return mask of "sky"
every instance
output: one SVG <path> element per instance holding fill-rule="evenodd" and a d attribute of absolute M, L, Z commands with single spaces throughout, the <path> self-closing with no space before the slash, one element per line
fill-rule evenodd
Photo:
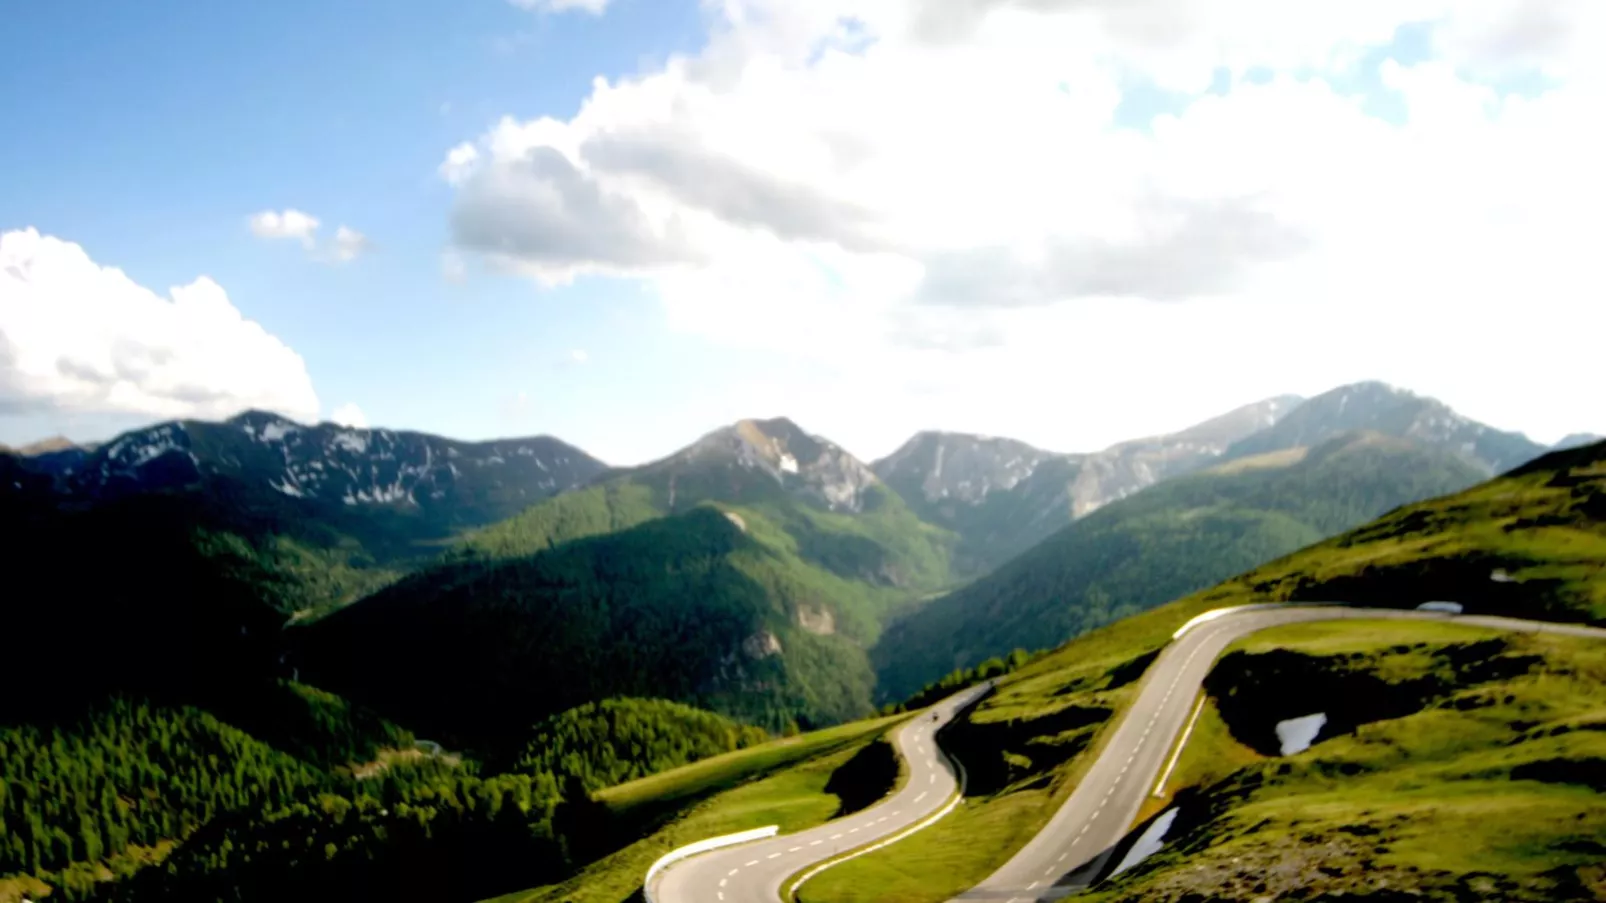
<path fill-rule="evenodd" d="M 926 428 L 1011 436 L 1054 451 L 1081 451 L 1180 428 L 1257 399 L 1374 378 L 1442 399 L 1466 415 L 1549 443 L 1575 431 L 1606 432 L 1598 359 L 1606 322 L 1602 267 L 1606 85 L 1606 5 L 1590 0 L 421 0 L 284 0 L 271 4 L 57 0 L 10 9 L 0 42 L 0 444 L 60 435 L 91 442 L 155 420 L 270 409 L 298 419 L 421 430 L 467 439 L 550 433 L 617 465 L 655 459 L 737 418 L 787 416 L 868 460 Z"/>

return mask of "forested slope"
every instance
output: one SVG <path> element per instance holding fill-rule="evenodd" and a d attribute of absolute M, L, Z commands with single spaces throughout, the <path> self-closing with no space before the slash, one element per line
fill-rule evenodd
<path fill-rule="evenodd" d="M 655 520 L 622 532 L 569 543 L 538 555 L 498 561 L 463 562 L 418 574 L 298 632 L 298 660 L 315 682 L 344 692 L 427 734 L 490 750 L 515 742 L 524 727 L 546 715 L 612 695 L 651 695 L 686 701 L 777 730 L 794 720 L 805 725 L 831 723 L 869 713 L 873 679 L 862 646 L 874 637 L 880 618 L 906 598 L 898 589 L 849 580 L 801 560 L 786 535 L 756 512 L 700 507 L 679 516 Z"/>

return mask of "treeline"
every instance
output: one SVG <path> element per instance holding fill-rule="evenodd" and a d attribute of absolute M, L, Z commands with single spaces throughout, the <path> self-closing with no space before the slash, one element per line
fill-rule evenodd
<path fill-rule="evenodd" d="M 1017 648 L 1007 657 L 992 657 L 971 668 L 956 669 L 938 680 L 927 685 L 904 701 L 883 706 L 881 710 L 883 714 L 895 714 L 923 708 L 977 683 L 1012 672 L 1035 658 L 1033 654 Z"/>
<path fill-rule="evenodd" d="M 589 703 L 548 718 L 536 725 L 515 766 L 520 773 L 553 775 L 561 785 L 571 777 L 589 792 L 712 756 L 765 742 L 771 736 L 760 728 L 741 724 L 717 714 L 666 700 L 625 698 Z"/>
<path fill-rule="evenodd" d="M 166 709 L 115 699 L 71 726 L 44 728 L 21 726 L 0 730 L 0 873 L 56 871 L 76 862 L 94 862 L 119 854 L 133 844 L 147 846 L 183 836 L 219 814 L 232 811 L 270 809 L 288 804 L 300 791 L 322 786 L 328 778 L 321 772 L 195 709 Z"/>

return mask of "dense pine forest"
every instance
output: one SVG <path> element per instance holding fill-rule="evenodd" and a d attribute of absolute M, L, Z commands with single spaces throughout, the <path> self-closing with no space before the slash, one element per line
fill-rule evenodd
<path fill-rule="evenodd" d="M 764 742 L 771 736 L 760 728 L 742 724 L 716 714 L 665 700 L 643 699 L 611 699 L 588 703 L 537 723 L 515 767 L 522 773 L 554 775 L 561 785 L 573 779 L 590 792 L 701 759 Z"/>
<path fill-rule="evenodd" d="M 505 772 L 447 753 L 321 691 L 293 684 L 282 688 L 276 710 L 295 731 L 268 743 L 199 709 L 114 698 L 73 719 L 47 726 L 16 725 L 0 732 L 0 900 L 44 896 L 65 900 L 209 900 L 348 899 L 384 896 L 472 899 L 560 877 L 596 854 L 598 809 L 588 795 L 596 789 L 767 740 L 765 731 L 665 700 L 605 700 L 532 724 L 525 749 Z"/>

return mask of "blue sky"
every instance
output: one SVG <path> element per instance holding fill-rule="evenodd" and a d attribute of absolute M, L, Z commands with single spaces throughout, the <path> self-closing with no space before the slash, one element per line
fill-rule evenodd
<path fill-rule="evenodd" d="M 0 82 L 48 89 L 7 93 L 0 170 L 26 176 L 8 181 L 0 228 L 28 226 L 80 243 L 100 264 L 118 267 L 157 292 L 207 274 L 224 285 L 236 306 L 303 355 L 326 410 L 355 401 L 373 423 L 418 427 L 469 438 L 540 429 L 572 411 L 631 396 L 648 406 L 702 378 L 695 339 L 675 347 L 652 327 L 660 313 L 631 284 L 589 283 L 539 293 L 523 280 L 492 276 L 454 285 L 440 276 L 451 193 L 434 172 L 447 149 L 502 115 L 572 114 L 598 73 L 627 73 L 670 52 L 695 48 L 702 36 L 694 3 L 622 0 L 606 19 L 580 14 L 540 15 L 500 2 L 293 2 L 246 4 L 160 0 L 135 4 L 75 2 L 26 4 L 10 12 L 0 40 Z M 247 230 L 249 213 L 285 207 L 311 211 L 330 224 L 348 222 L 376 243 L 373 253 L 339 268 L 310 259 L 295 243 L 263 243 Z M 105 418 L 48 413 L 1 422 L 0 441 L 25 442 L 65 425 L 95 439 Z M 680 373 L 680 383 L 638 379 L 642 372 Z M 587 350 L 592 366 L 566 364 L 573 349 Z"/>
<path fill-rule="evenodd" d="M 1467 298 L 1545 264 L 1558 312 L 1577 304 L 1540 235 L 1507 265 L 1492 250 L 1513 239 L 1503 219 L 1473 230 L 1433 150 L 1473 136 L 1506 154 L 1480 171 L 1508 171 L 1525 133 L 1492 133 L 1458 113 L 1481 90 L 1559 105 L 1588 98 L 1538 64 L 1494 67 L 1461 22 L 1392 16 L 1386 4 L 1360 3 L 1326 35 L 1258 21 L 1272 39 L 1221 49 L 1243 23 L 1208 20 L 1161 55 L 1130 41 L 1117 7 L 1097 18 L 1013 19 L 1007 10 L 933 49 L 895 24 L 915 0 L 887 0 L 861 20 L 852 4 L 730 0 L 727 15 L 686 0 L 613 0 L 604 14 L 522 8 L 504 0 L 234 3 L 57 1 L 16 5 L 1 36 L 0 233 L 29 228 L 69 243 L 161 296 L 204 275 L 221 285 L 235 308 L 304 360 L 321 417 L 354 404 L 369 423 L 474 438 L 545 431 L 622 463 L 658 456 L 735 417 L 789 414 L 868 458 L 920 428 L 951 428 L 1017 436 L 1052 448 L 1083 449 L 1184 425 L 1257 398 L 1377 377 L 1443 398 L 1468 414 L 1545 438 L 1606 425 L 1522 402 L 1545 387 L 1505 383 L 1402 337 L 1393 345 L 1358 331 L 1347 352 L 1268 351 L 1264 365 L 1226 364 L 1194 350 L 1209 329 L 1225 347 L 1278 322 L 1286 337 L 1365 304 L 1427 324 L 1453 309 L 1469 343 L 1500 338 L 1493 306 Z M 38 392 L 0 377 L 0 443 L 20 444 L 56 432 L 89 441 L 158 417 L 156 407 Z M 1489 208 L 1547 221 L 1570 213 L 1577 194 L 1524 184 L 1492 187 Z M 252 214 L 304 210 L 320 220 L 317 250 L 252 234 Z M 591 228 L 676 258 L 670 271 L 600 250 L 574 255 L 566 239 Z M 1197 230 L 1157 237 L 1119 225 L 1147 209 L 1204 217 Z M 570 184 L 526 167 L 529 146 L 558 148 L 577 169 Z M 369 250 L 344 264 L 327 260 L 326 243 L 341 224 L 367 236 Z M 962 289 L 932 286 L 932 263 L 977 254 Z M 470 221 L 508 228 L 506 210 L 535 231 L 502 234 L 500 249 L 468 241 Z M 440 171 L 448 152 L 477 147 L 474 172 L 452 183 Z M 1093 269 L 1071 279 L 1042 255 L 1062 246 Z M 1493 270 L 1443 279 L 1467 255 Z M 599 139 L 622 136 L 611 158 L 587 155 Z M 1063 115 L 1033 84 L 1057 85 L 1066 104 Z M 443 274 L 447 251 L 466 263 L 461 280 Z M 1355 191 L 1328 196 L 1334 176 L 1353 181 Z M 988 293 L 999 284 L 1018 287 L 1007 304 Z M 1059 400 L 1048 387 L 1096 385 Z M 109 332 L 107 355 L 135 340 Z M 845 71 L 863 88 L 834 93 Z M 677 54 L 702 68 L 664 69 Z M 583 193 L 551 201 L 563 183 Z M 1387 204 L 1385 229 L 1367 224 Z"/>

